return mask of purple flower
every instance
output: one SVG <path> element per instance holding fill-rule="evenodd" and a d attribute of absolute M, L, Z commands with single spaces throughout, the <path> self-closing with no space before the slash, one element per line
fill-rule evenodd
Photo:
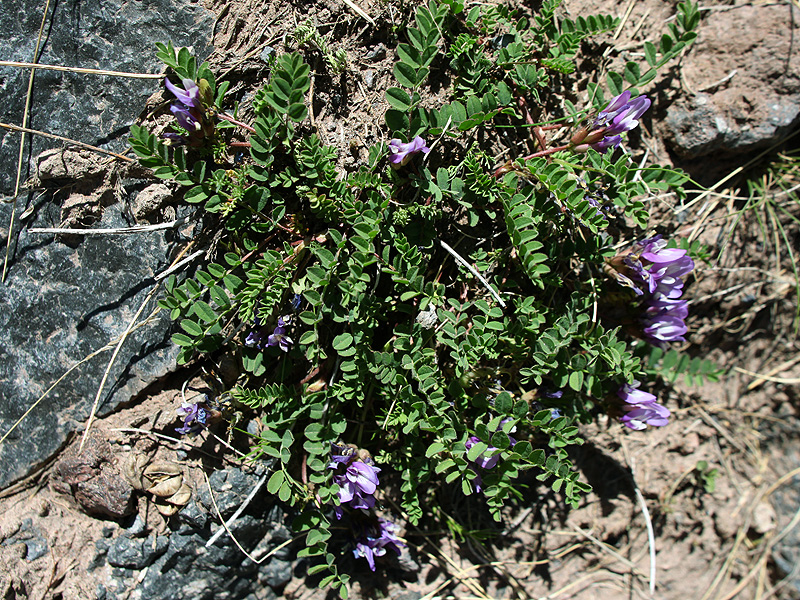
<path fill-rule="evenodd" d="M 658 235 L 638 242 L 630 253 L 612 260 L 611 264 L 617 264 L 620 271 L 615 272 L 615 277 L 620 284 L 630 287 L 644 299 L 643 313 L 641 319 L 644 335 L 650 342 L 660 346 L 672 341 L 683 341 L 687 328 L 684 321 L 688 315 L 688 303 L 680 298 L 683 292 L 684 277 L 694 269 L 694 262 L 683 249 L 666 248 L 667 242 Z"/>
<path fill-rule="evenodd" d="M 293 341 L 286 333 L 287 327 L 291 325 L 291 316 L 283 316 L 278 318 L 277 324 L 271 334 L 267 335 L 269 330 L 265 327 L 251 332 L 246 336 L 244 343 L 249 347 L 255 347 L 259 349 L 278 346 L 282 351 L 287 352 L 292 348 Z M 260 324 L 260 320 L 256 317 L 255 322 L 257 328 Z"/>
<path fill-rule="evenodd" d="M 361 458 L 354 448 L 332 444 L 332 456 L 328 468 L 335 471 L 332 479 L 339 487 L 338 495 L 340 502 L 340 506 L 347 505 L 354 509 L 369 509 L 374 507 L 376 501 L 374 496 L 379 482 L 377 474 L 381 471 L 368 456 Z M 340 507 L 336 507 L 336 518 L 341 518 L 342 512 Z"/>
<path fill-rule="evenodd" d="M 482 481 L 478 469 L 489 470 L 497 466 L 500 460 L 500 449 L 489 444 L 488 447 L 477 456 L 474 460 L 470 462 L 470 466 L 477 475 L 473 480 L 476 492 L 482 491 Z M 470 436 L 465 443 L 466 450 L 468 451 L 482 440 L 476 436 Z M 502 431 L 505 424 L 512 420 L 510 418 L 505 418 L 499 423 L 496 431 Z M 510 446 L 514 446 L 517 440 L 507 434 Z M 510 429 L 508 433 L 512 433 L 516 432 L 516 425 Z"/>
<path fill-rule="evenodd" d="M 670 410 L 654 402 L 652 403 L 637 405 L 629 405 L 624 408 L 627 412 L 619 419 L 623 424 L 633 430 L 644 430 L 648 425 L 659 427 L 667 425 L 670 414 Z"/>
<path fill-rule="evenodd" d="M 267 339 L 267 346 L 269 347 L 278 346 L 283 352 L 287 352 L 291 349 L 293 342 L 291 338 L 286 333 L 286 329 L 291 323 L 291 316 L 286 316 L 284 317 L 279 317 L 277 324 L 273 332 Z"/>
<path fill-rule="evenodd" d="M 646 96 L 640 96 L 630 102 L 630 91 L 625 91 L 614 99 L 598 116 L 595 122 L 594 128 L 605 126 L 604 137 L 616 136 L 620 134 L 631 130 L 638 126 L 638 120 L 651 105 L 650 99 Z"/>
<path fill-rule="evenodd" d="M 633 405 L 654 402 L 658 399 L 654 395 L 638 389 L 640 382 L 635 381 L 631 384 L 625 384 L 618 390 L 617 394 L 625 403 Z"/>
<path fill-rule="evenodd" d="M 183 420 L 183 427 L 174 429 L 183 435 L 188 434 L 195 434 L 202 430 L 207 425 L 208 414 L 207 410 L 201 407 L 199 403 L 182 402 L 181 407 L 176 411 Z"/>
<path fill-rule="evenodd" d="M 181 89 L 165 78 L 165 86 L 178 100 L 169 107 L 181 127 L 188 132 L 188 136 L 182 135 L 172 132 L 163 134 L 164 138 L 176 143 L 183 143 L 193 146 L 199 146 L 202 142 L 203 138 L 212 135 L 214 130 L 214 124 L 205 118 L 205 110 L 201 96 L 201 87 L 194 81 L 188 78 L 181 81 L 185 89 Z"/>
<path fill-rule="evenodd" d="M 182 79 L 183 90 L 172 84 L 169 79 L 165 79 L 165 86 L 176 98 L 179 102 L 188 108 L 195 108 L 202 111 L 203 109 L 200 97 L 200 89 L 196 82 L 191 79 Z"/>
<path fill-rule="evenodd" d="M 486 455 L 498 451 L 499 449 L 490 445 L 473 461 L 473 464 L 483 469 L 490 469 L 496 466 L 499 463 L 500 457 L 498 452 L 490 456 Z M 466 449 L 469 451 L 473 446 L 481 441 L 477 436 L 470 436 L 465 443 Z"/>
<path fill-rule="evenodd" d="M 646 96 L 640 96 L 631 101 L 631 91 L 625 91 L 612 99 L 610 103 L 599 113 L 590 127 L 582 129 L 572 138 L 572 149 L 576 152 L 585 152 L 590 147 L 602 153 L 606 152 L 609 148 L 613 149 L 619 146 L 622 140 L 621 134 L 634 129 L 638 124 L 640 118 L 651 105 L 650 99 Z"/>
<path fill-rule="evenodd" d="M 643 430 L 649 425 L 658 427 L 667 425 L 670 411 L 656 402 L 657 398 L 651 394 L 638 389 L 640 383 L 635 381 L 631 384 L 624 384 L 617 392 L 617 396 L 624 402 L 622 409 L 625 413 L 618 419 L 626 426 L 635 430 Z"/>
<path fill-rule="evenodd" d="M 398 139 L 394 139 L 390 140 L 389 144 L 391 152 L 389 159 L 390 164 L 393 168 L 397 169 L 407 164 L 411 159 L 413 155 L 419 152 L 426 154 L 431 151 L 426 145 L 424 140 L 420 136 L 416 136 L 411 142 L 405 143 Z"/>
<path fill-rule="evenodd" d="M 373 524 L 364 528 L 361 534 L 356 540 L 356 546 L 353 552 L 356 558 L 361 557 L 366 558 L 370 568 L 373 572 L 376 570 L 375 563 L 375 557 L 381 556 L 385 555 L 387 548 L 394 550 L 399 556 L 401 553 L 400 546 L 406 546 L 395 534 L 398 528 L 395 524 L 383 518 L 379 518 L 377 525 Z"/>
<path fill-rule="evenodd" d="M 201 120 L 197 118 L 193 115 L 191 110 L 181 105 L 175 104 L 171 104 L 170 109 L 181 127 L 190 132 L 200 131 L 202 128 Z"/>
<path fill-rule="evenodd" d="M 644 328 L 643 330 L 648 340 L 656 345 L 663 346 L 668 342 L 677 341 L 685 341 L 684 335 L 688 329 L 683 319 L 679 317 L 666 314 L 660 314 L 653 317 L 644 319 L 643 322 Z"/>

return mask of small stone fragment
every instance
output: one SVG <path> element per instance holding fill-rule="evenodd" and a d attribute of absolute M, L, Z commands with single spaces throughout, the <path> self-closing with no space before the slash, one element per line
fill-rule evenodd
<path fill-rule="evenodd" d="M 777 518 L 775 510 L 769 502 L 762 501 L 754 509 L 752 525 L 752 530 L 757 534 L 762 536 L 776 528 L 776 524 Z"/>

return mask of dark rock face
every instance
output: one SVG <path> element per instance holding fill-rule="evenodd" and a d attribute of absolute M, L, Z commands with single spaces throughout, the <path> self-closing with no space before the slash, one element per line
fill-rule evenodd
<path fill-rule="evenodd" d="M 157 73 L 162 68 L 155 56 L 155 43 L 171 40 L 177 46 L 192 46 L 199 57 L 204 57 L 210 52 L 209 41 L 214 16 L 194 0 L 111 0 L 68 0 L 51 3 L 40 50 L 40 63 L 138 73 Z M 28 127 L 92 144 L 122 150 L 127 144 L 128 127 L 143 109 L 146 99 L 163 85 L 156 79 L 135 79 L 54 71 L 36 70 Z M 4 0 L 0 16 L 0 32 L 5 60 L 24 62 L 32 61 L 42 17 L 41 6 L 34 7 L 24 0 Z M 21 126 L 30 70 L 13 67 L 0 67 L 0 121 Z M 6 196 L 13 194 L 20 135 L 3 129 L 0 133 L 0 194 Z M 46 149 L 62 144 L 37 136 L 25 154 L 26 161 Z M 23 183 L 30 174 L 26 168 L 22 176 Z"/>
<path fill-rule="evenodd" d="M 68 369 L 122 334 L 154 283 L 152 277 L 168 266 L 169 243 L 164 231 L 122 236 L 86 236 L 75 249 L 53 239 L 53 235 L 39 235 L 23 230 L 6 283 L 0 287 L 0 398 L 0 431 L 7 432 L 17 420 Z M 80 365 L 59 383 L 0 446 L 0 487 L 5 486 L 54 453 L 88 416 L 111 353 L 107 351 Z M 174 368 L 176 351 L 169 339 L 169 316 L 160 313 L 149 324 L 131 333 L 118 355 L 101 398 L 98 414 L 104 415 Z M 122 227 L 131 225 L 122 217 L 119 204 L 105 209 L 100 227 Z M 35 224 L 41 227 L 59 224 L 58 206 L 44 204 Z M 0 204 L 0 219 L 7 221 L 10 204 Z M 148 317 L 156 305 L 154 297 L 142 313 L 142 318 Z"/>
<path fill-rule="evenodd" d="M 128 532 L 114 539 L 107 551 L 105 544 L 100 546 L 95 561 L 98 565 L 108 562 L 118 592 L 135 589 L 138 596 L 144 600 L 172 599 L 177 600 L 217 599 L 226 600 L 245 598 L 256 588 L 262 600 L 277 597 L 272 590 L 282 588 L 292 578 L 292 563 L 288 561 L 290 551 L 286 547 L 258 565 L 246 557 L 225 532 L 211 546 L 205 547 L 212 534 L 220 526 L 206 486 L 198 491 L 198 500 L 189 504 L 172 522 L 173 530 L 164 536 L 151 535 L 144 539 L 134 539 Z M 287 515 L 276 506 L 265 505 L 262 498 L 257 497 L 230 527 L 239 543 L 258 559 L 292 537 L 286 525 Z M 245 499 L 261 477 L 260 473 L 248 473 L 236 468 L 214 472 L 210 478 L 215 500 L 224 518 L 229 518 Z M 139 581 L 136 573 L 132 573 L 126 569 L 139 569 L 149 565 L 146 575 Z"/>
<path fill-rule="evenodd" d="M 169 235 L 161 232 L 130 236 L 70 238 L 54 241 L 52 236 L 30 234 L 23 230 L 13 243 L 8 278 L 0 290 L 0 434 L 5 434 L 22 414 L 69 368 L 122 333 L 152 285 L 151 277 L 168 266 Z M 127 2 L 94 0 L 68 0 L 51 4 L 40 49 L 39 63 L 151 74 L 162 68 L 155 56 L 155 43 L 171 39 L 176 46 L 193 46 L 200 58 L 208 54 L 213 15 L 193 0 L 135 0 Z M 129 125 L 143 109 L 146 98 L 163 85 L 156 79 L 136 79 L 36 70 L 28 127 L 120 151 L 126 147 Z M 61 446 L 67 435 L 86 419 L 110 355 L 107 351 L 78 368 L 60 383 L 0 447 L 0 488 L 22 476 Z M 168 339 L 168 319 L 161 315 L 127 339 L 101 398 L 100 414 L 107 413 L 173 367 L 175 352 Z M 28 207 L 37 209 L 36 222 L 22 225 L 86 227 L 100 219 L 99 227 L 125 227 L 133 224 L 113 202 L 120 199 L 106 187 L 90 193 L 74 187 L 62 214 L 41 195 L 22 195 L 17 199 L 15 233 L 20 230 L 20 214 Z M 31 62 L 43 14 L 22 0 L 7 0 L 0 11 L 0 33 L 6 53 L 3 59 Z M 30 70 L 0 66 L 0 121 L 21 125 Z M 65 177 L 103 180 L 94 156 L 50 154 L 41 161 L 42 182 L 51 187 Z M 0 194 L 6 200 L 13 195 L 20 135 L 2 128 L 0 135 Z M 34 175 L 33 156 L 63 144 L 40 136 L 28 137 L 21 182 Z M 0 233 L 5 246 L 12 205 L 0 202 Z M 155 307 L 152 302 L 142 314 L 146 318 Z"/>
<path fill-rule="evenodd" d="M 766 6 L 743 5 L 709 13 L 699 27 L 699 37 L 681 66 L 687 93 L 668 109 L 662 131 L 678 155 L 689 159 L 716 153 L 739 154 L 766 147 L 782 138 L 800 123 L 800 50 L 793 40 L 792 24 L 800 15 L 800 10 L 790 4 Z"/>
<path fill-rule="evenodd" d="M 788 585 L 792 590 L 793 597 L 800 596 L 800 575 L 797 571 L 796 565 L 800 564 L 800 531 L 794 526 L 772 549 L 771 556 L 779 575 L 788 579 Z M 777 514 L 777 531 L 783 531 L 790 523 L 800 505 L 800 476 L 796 476 L 775 490 L 771 497 L 773 505 Z M 780 452 L 775 454 L 776 460 L 772 466 L 776 473 L 787 473 L 796 468 L 800 459 L 800 447 L 797 436 L 791 434 L 786 436 Z"/>

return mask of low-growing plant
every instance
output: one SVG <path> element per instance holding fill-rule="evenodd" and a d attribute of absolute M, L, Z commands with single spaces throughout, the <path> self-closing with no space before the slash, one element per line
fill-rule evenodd
<path fill-rule="evenodd" d="M 681 295 L 694 264 L 684 248 L 668 247 L 664 237 L 634 232 L 649 225 L 645 198 L 661 190 L 683 195 L 684 173 L 656 165 L 638 166 L 621 147 L 625 133 L 634 129 L 652 102 L 637 92 L 696 35 L 697 6 L 685 1 L 658 45 L 645 43 L 645 68 L 634 62 L 606 75 L 607 102 L 599 85 L 590 85 L 582 108 L 566 98 L 583 40 L 617 26 L 612 17 L 592 16 L 572 21 L 556 17 L 559 0 L 548 0 L 530 21 L 501 6 L 479 5 L 466 12 L 462 1 L 432 1 L 416 8 L 392 71 L 397 83 L 386 91 L 386 139 L 369 148 L 367 161 L 347 173 L 336 167 L 337 150 L 324 144 L 307 122 L 310 69 L 298 52 L 275 56 L 268 83 L 254 94 L 249 126 L 226 112 L 225 85 L 185 50 L 160 44 L 158 55 L 175 73 L 167 87 L 177 100 L 170 108 L 178 123 L 160 137 L 133 125 L 130 145 L 156 176 L 176 182 L 185 201 L 199 206 L 216 232 L 207 263 L 186 279 L 169 278 L 161 305 L 178 324 L 179 364 L 226 352 L 238 359 L 243 374 L 222 399 L 241 410 L 253 410 L 261 427 L 248 458 L 273 461 L 267 491 L 297 508 L 296 530 L 307 533 L 301 556 L 317 557 L 311 570 L 346 597 L 348 577 L 329 546 L 334 524 L 347 526 L 355 555 L 375 569 L 377 558 L 404 546 L 387 508 L 400 507 L 394 516 L 416 525 L 429 515 L 438 489 L 478 496 L 494 519 L 503 519 L 503 507 L 524 496 L 519 474 L 531 470 L 573 507 L 590 488 L 573 468 L 568 447 L 581 443 L 579 424 L 605 412 L 634 430 L 666 424 L 670 413 L 646 389 L 643 347 L 656 346 L 663 355 L 649 361 L 671 364 L 669 344 L 683 339 L 688 308 Z M 431 77 L 450 71 L 454 98 L 432 107 L 426 92 Z M 182 406 L 180 433 L 192 434 L 208 426 L 206 405 Z M 392 503 L 382 501 L 387 480 L 397 483 Z M 700 361 L 691 376 L 712 375 L 713 369 Z M 243 146 L 250 149 L 246 161 L 235 158 Z M 493 156 L 501 152 L 513 158 L 499 164 Z"/>

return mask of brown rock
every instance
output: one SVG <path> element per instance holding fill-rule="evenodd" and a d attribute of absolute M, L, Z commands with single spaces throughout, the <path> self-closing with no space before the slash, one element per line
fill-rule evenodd
<path fill-rule="evenodd" d="M 132 501 L 133 488 L 123 475 L 107 441 L 93 435 L 87 441 L 82 452 L 77 445 L 68 451 L 55 467 L 54 488 L 63 493 L 71 494 L 83 510 L 88 513 L 116 518 L 123 517 L 133 513 L 135 508 Z"/>

